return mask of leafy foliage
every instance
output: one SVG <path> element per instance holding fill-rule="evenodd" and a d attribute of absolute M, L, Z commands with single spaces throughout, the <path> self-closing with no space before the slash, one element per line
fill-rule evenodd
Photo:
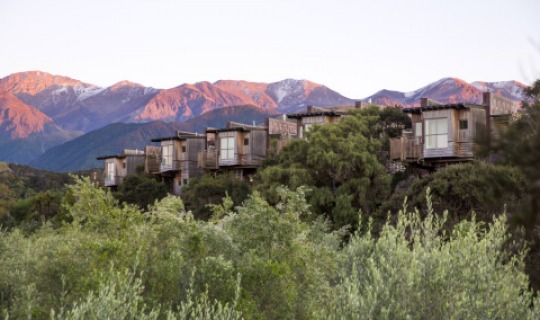
<path fill-rule="evenodd" d="M 150 177 L 143 175 L 131 175 L 126 177 L 125 177 L 117 192 L 114 195 L 119 201 L 137 205 L 142 208 L 146 208 L 156 200 L 161 199 L 167 195 L 167 189 L 164 183 L 157 181 L 154 177 Z"/>
<path fill-rule="evenodd" d="M 182 198 L 188 208 L 197 219 L 207 220 L 211 217 L 212 213 L 211 207 L 220 203 L 223 198 L 227 195 L 231 197 L 234 205 L 240 205 L 247 197 L 250 192 L 250 188 L 248 184 L 241 180 L 225 174 L 214 177 L 211 175 L 206 175 L 201 178 L 191 179 L 189 183 L 182 192 Z"/>
<path fill-rule="evenodd" d="M 426 212 L 426 205 L 422 196 L 430 187 L 432 196 L 433 206 L 436 211 L 449 210 L 449 225 L 452 226 L 465 219 L 470 219 L 474 213 L 478 220 L 487 222 L 491 221 L 493 216 L 498 214 L 502 208 L 506 207 L 508 213 L 515 213 L 520 204 L 527 189 L 527 184 L 524 177 L 516 168 L 499 165 L 492 165 L 482 162 L 472 162 L 474 163 L 458 164 L 446 167 L 434 173 L 414 181 L 410 187 L 404 191 L 394 193 L 381 208 L 378 217 L 380 222 L 384 220 L 389 212 L 397 213 L 402 204 L 405 197 L 410 200 L 412 205 L 422 212 Z"/>
<path fill-rule="evenodd" d="M 350 116 L 344 117 L 338 122 L 315 127 L 307 135 L 307 140 L 296 140 L 288 144 L 278 156 L 277 163 L 262 169 L 258 174 L 260 184 L 255 188 L 273 204 L 277 200 L 276 187 L 280 185 L 296 188 L 304 185 L 310 187 L 309 202 L 318 214 L 328 214 L 336 229 L 349 224 L 355 227 L 358 209 L 368 214 L 373 213 L 388 195 L 391 178 L 386 174 L 384 166 L 380 163 L 377 154 L 382 148 L 381 138 L 380 113 L 378 107 L 352 111 Z"/>
<path fill-rule="evenodd" d="M 345 256 L 340 284 L 337 288 L 337 294 L 324 318 L 332 319 L 462 319 L 469 318 L 535 319 L 540 316 L 540 299 L 529 290 L 527 277 L 523 272 L 523 253 L 511 256 L 501 249 L 507 240 L 504 215 L 499 217 L 486 229 L 474 220 L 459 222 L 451 233 L 446 233 L 444 228 L 447 212 L 442 215 L 434 215 L 428 198 L 428 215 L 422 220 L 418 211 L 409 212 L 405 209 L 398 214 L 397 224 L 393 225 L 387 223 L 378 238 L 374 239 L 369 232 L 362 234 L 356 233 L 344 250 Z"/>
<path fill-rule="evenodd" d="M 144 213 L 137 207 L 119 203 L 110 193 L 94 187 L 88 179 L 77 179 L 62 202 L 63 224 L 46 223 L 27 235 L 17 229 L 0 231 L 0 309 L 11 318 L 94 319 L 245 319 L 396 318 L 498 318 L 538 318 L 538 300 L 533 300 L 523 268 L 523 253 L 511 254 L 501 248 L 508 242 L 503 216 L 488 225 L 472 221 L 461 222 L 449 233 L 444 226 L 444 219 L 432 214 L 431 205 L 427 206 L 429 214 L 422 220 L 418 212 L 399 214 L 395 224 L 388 222 L 376 239 L 368 232 L 357 231 L 349 243 L 341 245 L 344 230 L 330 231 L 329 223 L 314 215 L 305 198 L 306 189 L 301 188 L 294 192 L 284 188 L 277 188 L 278 203 L 272 206 L 256 193 L 234 209 L 229 199 L 213 208 L 221 213 L 210 221 L 196 221 L 178 197 L 168 196 L 154 203 Z"/>

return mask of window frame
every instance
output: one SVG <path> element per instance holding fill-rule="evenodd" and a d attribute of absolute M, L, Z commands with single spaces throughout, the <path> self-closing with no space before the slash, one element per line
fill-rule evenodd
<path fill-rule="evenodd" d="M 468 119 L 459 119 L 459 129 L 462 130 L 468 130 Z"/>
<path fill-rule="evenodd" d="M 106 164 L 106 175 L 105 180 L 108 181 L 114 181 L 116 174 L 116 163 L 113 161 L 107 161 Z"/>
<path fill-rule="evenodd" d="M 228 136 L 224 137 L 220 137 L 220 160 L 230 160 L 234 159 L 235 151 L 235 144 L 236 146 L 235 137 L 233 136 Z"/>
<path fill-rule="evenodd" d="M 440 118 L 435 118 L 425 119 L 425 139 L 424 143 L 426 149 L 444 149 L 448 147 L 449 128 L 448 123 L 448 117 L 442 117 Z M 431 131 L 434 130 L 434 132 Z"/>
<path fill-rule="evenodd" d="M 165 167 L 172 167 L 173 159 L 173 145 L 171 144 L 165 144 L 167 145 L 162 145 L 162 150 L 161 154 L 162 158 L 161 161 L 161 165 Z M 166 154 L 165 150 L 170 150 L 170 153 Z M 167 162 L 167 159 L 171 160 L 169 161 L 171 162 Z"/>

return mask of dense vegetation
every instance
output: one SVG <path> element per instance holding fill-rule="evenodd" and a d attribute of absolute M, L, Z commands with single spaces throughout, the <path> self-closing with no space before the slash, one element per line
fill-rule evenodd
<path fill-rule="evenodd" d="M 503 135 L 486 146 L 491 161 L 450 166 L 423 177 L 387 173 L 383 162 L 388 139 L 410 124 L 394 108 L 357 110 L 338 123 L 314 127 L 304 140 L 291 141 L 280 154 L 269 159 L 249 184 L 227 176 L 205 177 L 191 182 L 181 198 L 165 195 L 163 184 L 144 176 L 131 177 L 115 194 L 95 187 L 87 178 L 67 178 L 43 172 L 22 174 L 26 169 L 0 164 L 0 279 L 0 309 L 6 318 L 95 319 L 412 319 L 467 318 L 540 319 L 539 276 L 539 266 L 540 159 L 540 80 L 528 92 L 521 116 Z"/>
<path fill-rule="evenodd" d="M 417 211 L 401 211 L 395 223 L 387 223 L 376 238 L 369 231 L 370 222 L 361 214 L 360 223 L 366 227 L 355 233 L 347 244 L 342 245 L 343 230 L 331 231 L 327 222 L 317 218 L 306 221 L 305 217 L 313 216 L 302 188 L 294 192 L 278 187 L 278 203 L 273 207 L 256 193 L 235 209 L 230 208 L 231 200 L 226 198 L 223 205 L 214 207 L 214 219 L 208 222 L 193 219 L 178 197 L 166 197 L 144 212 L 130 205 L 119 205 L 114 197 L 83 179 L 68 188 L 77 198 L 64 200 L 65 214 L 62 225 L 56 228 L 47 223 L 28 236 L 17 230 L 0 233 L 0 305 L 5 315 L 11 318 L 100 319 L 287 319 L 434 318 L 509 318 L 534 319 L 540 316 L 539 301 L 528 288 L 528 279 L 523 270 L 523 252 L 512 253 L 503 249 L 509 241 L 503 215 L 486 226 L 473 220 L 460 222 L 450 231 L 445 231 L 444 225 L 447 214 L 433 213 L 428 202 L 424 220 Z"/>

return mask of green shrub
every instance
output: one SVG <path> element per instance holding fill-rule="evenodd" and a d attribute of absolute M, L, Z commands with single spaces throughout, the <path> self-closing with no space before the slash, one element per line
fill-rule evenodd
<path fill-rule="evenodd" d="M 388 223 L 384 226 L 378 238 L 373 238 L 370 233 L 355 234 L 345 248 L 341 282 L 336 289 L 337 294 L 324 318 L 331 319 L 538 319 L 540 315 L 540 298 L 533 299 L 533 294 L 528 288 L 528 278 L 523 271 L 523 252 L 513 256 L 502 249 L 507 240 L 505 218 L 502 214 L 486 227 L 474 220 L 459 222 L 449 234 L 443 228 L 448 214 L 434 215 L 428 199 L 428 215 L 422 220 L 418 211 L 410 212 L 404 210 L 399 213 L 396 225 Z"/>

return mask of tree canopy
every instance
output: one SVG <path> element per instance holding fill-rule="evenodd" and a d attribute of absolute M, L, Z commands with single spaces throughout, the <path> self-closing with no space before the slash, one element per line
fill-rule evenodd
<path fill-rule="evenodd" d="M 348 116 L 343 117 L 339 122 L 316 126 L 306 134 L 306 140 L 296 140 L 289 143 L 271 164 L 259 170 L 257 177 L 259 184 L 256 188 L 262 195 L 272 203 L 276 201 L 276 186 L 285 185 L 292 188 L 307 186 L 310 190 L 307 194 L 314 211 L 327 216 L 337 228 L 347 225 L 356 226 L 359 209 L 366 214 L 372 214 L 390 192 L 389 188 L 391 179 L 379 159 L 383 144 L 381 139 L 383 135 L 380 123 L 380 112 L 378 108 L 370 108 L 363 110 L 355 110 Z"/>

